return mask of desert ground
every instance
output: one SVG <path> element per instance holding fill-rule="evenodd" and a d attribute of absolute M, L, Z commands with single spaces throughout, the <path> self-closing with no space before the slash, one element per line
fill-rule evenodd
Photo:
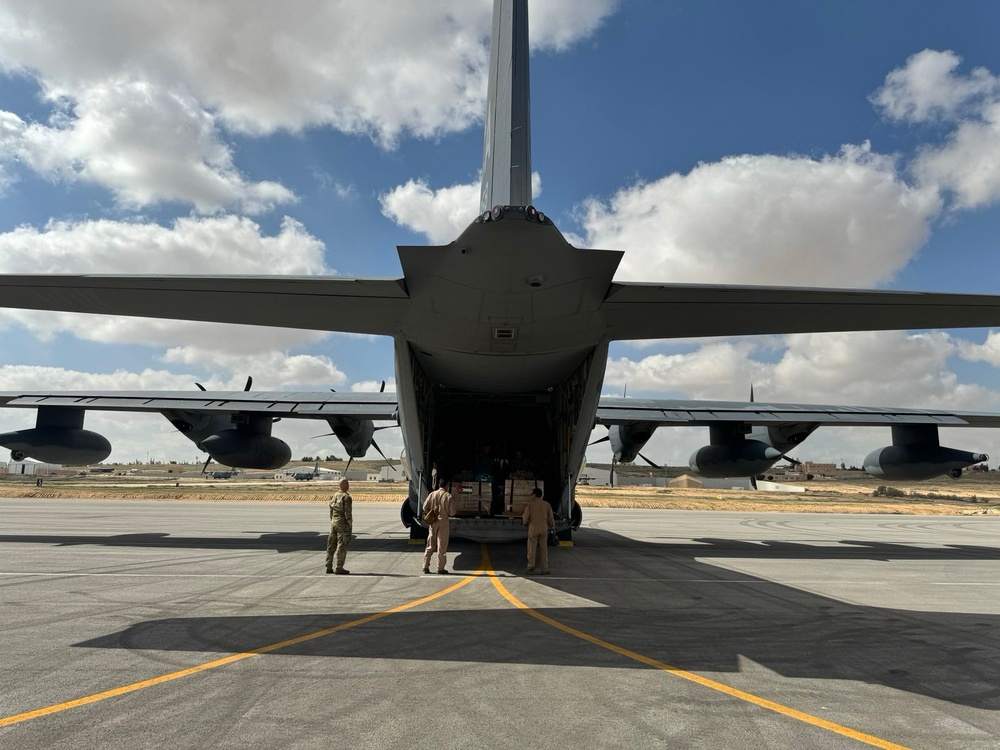
<path fill-rule="evenodd" d="M 582 507 L 655 508 L 664 509 L 958 515 L 1000 514 L 1000 471 L 966 473 L 959 481 L 946 478 L 916 482 L 884 482 L 857 472 L 842 472 L 837 477 L 791 482 L 806 489 L 804 493 L 638 486 L 578 486 L 576 496 Z M 335 482 L 327 480 L 298 481 L 267 475 L 242 474 L 230 479 L 213 479 L 193 468 L 156 466 L 117 470 L 104 474 L 70 472 L 43 477 L 40 486 L 34 476 L 0 476 L 0 497 L 159 500 L 295 502 L 325 502 L 336 488 Z M 352 495 L 356 502 L 402 502 L 406 491 L 404 483 L 352 481 Z"/>

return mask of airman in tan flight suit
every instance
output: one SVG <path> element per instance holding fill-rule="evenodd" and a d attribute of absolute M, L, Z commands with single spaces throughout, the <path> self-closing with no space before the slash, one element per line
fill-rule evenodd
<path fill-rule="evenodd" d="M 334 494 L 329 503 L 331 527 L 328 539 L 326 555 L 326 573 L 331 573 L 344 575 L 351 572 L 343 567 L 346 559 L 348 545 L 351 537 L 353 527 L 352 510 L 352 499 L 349 493 L 349 481 L 345 478 L 340 481 L 340 491 Z M 336 554 L 336 569 L 331 565 Z"/>
<path fill-rule="evenodd" d="M 529 575 L 534 573 L 536 558 L 536 548 L 538 552 L 538 561 L 541 575 L 549 575 L 548 552 L 548 530 L 554 530 L 554 515 L 550 504 L 542 499 L 542 489 L 535 488 L 523 514 L 522 523 L 528 527 L 527 550 L 527 571 Z"/>
<path fill-rule="evenodd" d="M 438 559 L 437 574 L 448 574 L 446 567 L 446 556 L 450 533 L 450 526 L 449 517 L 456 513 L 456 505 L 452 494 L 443 489 L 446 482 L 442 482 L 438 489 L 428 494 L 422 506 L 425 514 L 433 508 L 437 508 L 438 520 L 429 526 L 426 546 L 423 559 L 423 573 L 430 573 L 429 567 L 432 556 L 436 550 Z"/>

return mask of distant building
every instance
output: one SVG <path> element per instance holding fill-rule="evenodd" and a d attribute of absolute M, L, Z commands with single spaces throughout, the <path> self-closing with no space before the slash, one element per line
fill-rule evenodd
<path fill-rule="evenodd" d="M 388 465 L 382 467 L 379 474 L 375 476 L 374 480 L 369 481 L 394 482 L 401 482 L 406 481 L 406 476 L 401 464 L 392 466 Z"/>
<path fill-rule="evenodd" d="M 801 463 L 800 473 L 807 474 L 812 474 L 815 476 L 835 476 L 838 469 L 837 465 L 833 463 L 819 463 L 808 461 Z"/>
<path fill-rule="evenodd" d="M 577 480 L 577 485 L 590 486 L 608 486 L 610 483 L 610 470 L 595 467 L 584 466 Z"/>
<path fill-rule="evenodd" d="M 10 475 L 23 475 L 46 476 L 55 471 L 62 469 L 62 465 L 28 461 L 18 462 L 12 461 L 6 464 L 6 473 Z"/>

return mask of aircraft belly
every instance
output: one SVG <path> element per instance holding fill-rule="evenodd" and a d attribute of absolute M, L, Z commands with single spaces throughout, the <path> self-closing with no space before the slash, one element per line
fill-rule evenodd
<path fill-rule="evenodd" d="M 474 392 L 495 393 L 514 393 L 541 390 L 562 382 L 571 375 L 591 350 L 592 347 L 525 356 L 461 352 L 442 350 L 424 350 L 416 346 L 417 357 L 429 378 L 434 382 L 450 388 Z"/>

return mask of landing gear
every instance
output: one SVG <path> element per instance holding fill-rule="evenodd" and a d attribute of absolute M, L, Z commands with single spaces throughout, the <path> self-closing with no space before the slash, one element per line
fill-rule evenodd
<path fill-rule="evenodd" d="M 556 532 L 555 536 L 558 538 L 559 542 L 567 542 L 572 543 L 572 538 L 573 532 L 579 529 L 582 523 L 582 509 L 578 502 L 574 500 L 571 511 L 570 520 L 570 527 Z"/>
<path fill-rule="evenodd" d="M 410 532 L 409 538 L 412 540 L 426 540 L 428 533 L 428 529 L 417 522 L 414 515 L 409 499 L 403 501 L 400 513 L 402 523 Z"/>

